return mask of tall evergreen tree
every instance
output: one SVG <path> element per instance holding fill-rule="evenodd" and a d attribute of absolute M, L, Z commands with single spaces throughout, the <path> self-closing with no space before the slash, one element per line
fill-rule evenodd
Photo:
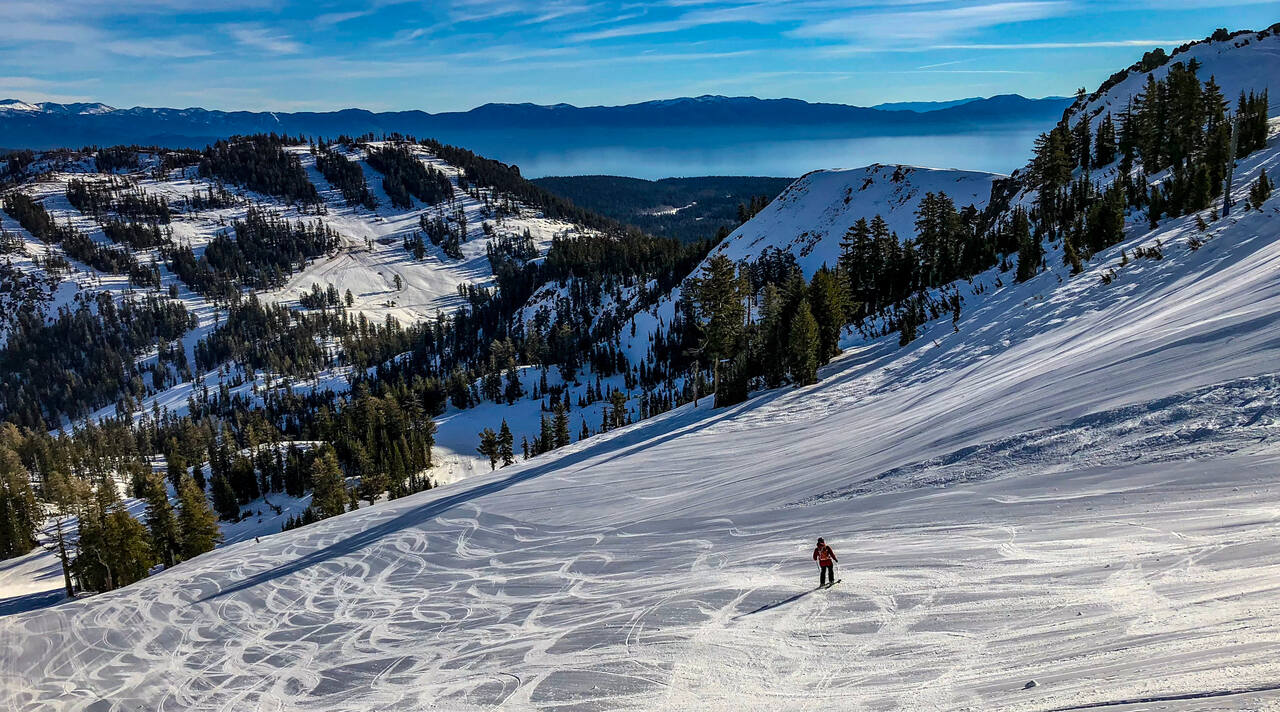
<path fill-rule="evenodd" d="M 34 546 L 37 527 L 43 518 L 42 513 L 31 487 L 31 476 L 18 454 L 25 440 L 14 425 L 8 423 L 0 425 L 0 559 L 26 554 Z"/>
<path fill-rule="evenodd" d="M 513 464 L 515 460 L 514 455 L 514 440 L 512 432 L 509 427 L 506 419 L 503 418 L 498 435 L 498 454 L 503 467 Z"/>
<path fill-rule="evenodd" d="M 839 345 L 840 335 L 846 322 L 846 315 L 849 310 L 849 301 L 843 282 L 830 270 L 823 268 L 815 273 L 809 288 L 810 307 L 817 326 L 818 342 L 817 356 L 819 363 L 826 363 L 840 352 Z"/>
<path fill-rule="evenodd" d="M 233 488 L 225 476 L 219 474 L 214 476 L 211 481 L 211 494 L 214 507 L 221 519 L 225 521 L 235 521 L 239 516 L 240 511 L 238 498 Z"/>
<path fill-rule="evenodd" d="M 566 446 L 571 443 L 571 438 L 569 424 L 568 411 L 562 404 L 558 404 L 554 410 L 553 422 L 554 436 L 554 447 L 558 448 Z"/>
<path fill-rule="evenodd" d="M 1095 150 L 1093 158 L 1093 164 L 1098 167 L 1106 166 L 1112 163 L 1117 155 L 1116 134 L 1115 125 L 1110 113 L 1107 113 L 1100 122 L 1095 139 Z"/>
<path fill-rule="evenodd" d="M 746 314 L 743 300 L 742 285 L 737 275 L 734 263 L 726 255 L 718 254 L 709 259 L 703 276 L 694 281 L 692 290 L 696 297 L 698 315 L 702 323 L 705 336 L 703 352 L 708 362 L 713 365 L 736 352 L 743 329 Z"/>
<path fill-rule="evenodd" d="M 1267 175 L 1264 168 L 1250 188 L 1249 197 L 1249 203 L 1255 209 L 1261 210 L 1262 206 L 1271 196 L 1273 189 L 1273 184 Z"/>
<path fill-rule="evenodd" d="M 791 326 L 788 351 L 790 356 L 790 373 L 792 381 L 799 387 L 817 382 L 818 354 L 820 343 L 817 324 L 807 299 L 802 299 L 797 308 Z"/>
<path fill-rule="evenodd" d="M 333 449 L 326 446 L 317 456 L 312 465 L 313 492 L 310 507 L 315 516 L 321 519 L 331 517 L 345 512 L 348 499 L 342 470 Z"/>
<path fill-rule="evenodd" d="M 211 550 L 222 540 L 222 534 L 213 511 L 204 492 L 190 476 L 185 475 L 179 480 L 178 493 L 179 504 L 178 525 L 180 533 L 182 559 L 188 559 Z"/>
<path fill-rule="evenodd" d="M 1012 236 L 1019 248 L 1018 262 L 1016 276 L 1016 281 L 1020 282 L 1027 281 L 1039 273 L 1044 254 L 1043 247 L 1039 239 L 1031 234 L 1030 225 L 1025 212 L 1020 209 L 1015 211 L 1011 224 Z"/>
<path fill-rule="evenodd" d="M 488 459 L 491 467 L 491 471 L 496 469 L 500 454 L 500 448 L 498 435 L 492 429 L 485 427 L 479 435 L 480 443 L 476 451 Z"/>
<path fill-rule="evenodd" d="M 130 584 L 146 577 L 150 568 L 156 563 L 147 528 L 122 508 L 112 482 L 105 481 L 98 484 L 79 520 L 79 551 L 73 564 L 78 577 L 91 590 L 106 591 Z"/>
<path fill-rule="evenodd" d="M 180 559 L 181 545 L 180 528 L 172 505 L 169 499 L 164 479 L 157 474 L 148 472 L 144 480 L 145 518 L 150 537 L 151 548 L 167 569 L 171 567 Z"/>
<path fill-rule="evenodd" d="M 762 318 L 759 327 L 761 333 L 760 344 L 759 364 L 766 387 L 777 388 L 783 383 L 789 370 L 787 347 L 790 331 L 790 320 L 786 311 L 784 301 L 776 285 L 770 283 L 764 288 L 761 303 Z"/>

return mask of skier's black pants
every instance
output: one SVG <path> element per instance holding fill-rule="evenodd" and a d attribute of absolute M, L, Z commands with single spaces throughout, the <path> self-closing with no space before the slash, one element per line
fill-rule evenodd
<path fill-rule="evenodd" d="M 834 571 L 834 567 L 831 563 L 824 565 L 820 565 L 820 586 L 828 582 L 833 583 L 835 582 Z"/>

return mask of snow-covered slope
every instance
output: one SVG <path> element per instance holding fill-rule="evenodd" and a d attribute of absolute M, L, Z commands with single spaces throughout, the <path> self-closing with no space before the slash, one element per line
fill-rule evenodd
<path fill-rule="evenodd" d="M 375 210 L 347 207 L 339 191 L 331 186 L 315 167 L 315 159 L 302 147 L 295 149 L 311 179 L 327 203 L 326 222 L 348 239 L 345 249 L 325 259 L 316 260 L 290 278 L 288 285 L 272 293 L 271 298 L 294 303 L 317 283 L 323 288 L 332 284 L 343 294 L 350 289 L 355 300 L 351 310 L 379 323 L 388 316 L 408 325 L 434 316 L 437 311 L 449 312 L 464 303 L 458 292 L 459 285 L 490 286 L 492 275 L 486 252 L 488 238 L 483 227 L 487 221 L 496 235 L 520 235 L 528 229 L 540 254 L 545 254 L 554 235 L 583 232 L 581 227 L 564 221 L 547 219 L 532 210 L 499 219 L 486 213 L 482 203 L 461 190 L 455 190 L 455 206 L 466 214 L 469 239 L 462 244 L 462 260 L 449 259 L 438 246 L 427 244 L 428 252 L 424 260 L 414 260 L 402 245 L 403 237 L 419 230 L 419 215 L 435 215 L 436 211 L 417 202 L 408 210 L 395 208 L 381 186 L 381 175 L 364 163 L 364 149 L 347 152 L 364 169 L 369 187 L 380 203 Z M 415 150 L 422 161 L 444 172 L 457 187 L 459 171 L 419 148 Z M 398 290 L 394 282 L 397 276 L 401 279 Z M 381 146 L 382 142 L 372 142 L 369 146 Z"/>
<path fill-rule="evenodd" d="M 632 318 L 637 328 L 620 336 L 622 347 L 634 361 L 645 358 L 653 336 L 666 330 L 676 316 L 676 306 L 689 280 L 702 274 L 710 258 L 721 254 L 740 264 L 758 260 L 766 251 L 779 250 L 792 256 L 808 279 L 823 266 L 834 267 L 840 258 L 842 238 L 859 219 L 881 216 L 890 230 L 903 238 L 915 235 L 914 223 L 921 200 L 929 193 L 947 193 L 958 209 L 971 205 L 980 210 L 990 201 L 992 182 L 1003 177 L 995 173 L 876 164 L 862 168 L 813 171 L 798 179 L 767 206 L 721 241 L 678 287 Z"/>
<path fill-rule="evenodd" d="M 1196 216 L 1168 220 L 1151 232 L 1141 223 L 1074 277 L 1059 265 L 1017 286 L 994 270 L 974 279 L 960 323 L 933 323 L 906 349 L 887 339 L 854 342 L 813 387 L 772 392 L 723 411 L 686 407 L 492 474 L 205 555 L 120 591 L 0 620 L 0 700 L 15 710 L 92 708 L 342 710 L 501 709 L 951 709 L 1054 710 L 1106 705 L 1260 708 L 1274 703 L 1280 671 L 1280 555 L 1271 544 L 1279 533 L 1280 363 L 1280 195 L 1256 211 L 1238 211 L 1211 226 L 1198 250 L 1188 247 Z M 815 536 L 826 536 L 840 556 L 841 584 L 817 592 L 809 552 Z M 1280 173 L 1280 143 L 1240 162 L 1238 197 L 1261 169 Z M 1119 257 L 1159 243 L 1164 259 Z"/>
<path fill-rule="evenodd" d="M 1203 68 L 1196 73 L 1203 80 L 1213 77 L 1233 111 L 1240 92 L 1261 92 L 1265 90 L 1273 97 L 1280 96 L 1280 31 L 1244 32 L 1223 40 L 1208 40 L 1190 45 L 1181 51 L 1175 51 L 1166 63 L 1148 72 L 1130 69 L 1122 79 L 1109 88 L 1087 98 L 1084 110 L 1090 118 L 1094 129 L 1108 112 L 1117 120 L 1124 111 L 1131 97 L 1141 95 L 1149 74 L 1159 80 L 1164 78 L 1173 64 L 1181 62 L 1188 66 L 1194 59 Z M 1280 115 L 1280 101 L 1272 99 L 1270 116 Z M 1081 116 L 1079 103 L 1067 109 L 1074 117 Z M 1079 119 L 1073 118 L 1069 120 L 1072 125 Z"/>
<path fill-rule="evenodd" d="M 902 236 L 912 236 L 919 203 L 927 193 L 947 193 L 958 207 L 973 205 L 981 210 L 990 198 L 992 181 L 1003 176 L 989 173 L 877 164 L 857 169 L 815 171 L 800 178 L 749 221 L 734 231 L 713 250 L 712 255 L 722 254 L 738 262 L 756 260 L 767 249 L 776 248 L 792 254 L 808 277 L 824 265 L 835 266 L 840 254 L 840 243 L 846 232 L 858 219 L 880 215 L 892 231 Z"/>

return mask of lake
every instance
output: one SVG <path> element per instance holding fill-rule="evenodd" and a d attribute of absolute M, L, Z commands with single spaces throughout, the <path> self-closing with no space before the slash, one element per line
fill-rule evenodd
<path fill-rule="evenodd" d="M 739 127 L 729 130 L 698 128 L 631 129 L 619 130 L 591 129 L 572 131 L 526 130 L 511 132 L 481 131 L 444 132 L 437 138 L 519 167 L 525 177 L 601 174 L 653 179 L 669 177 L 721 175 L 798 176 L 816 169 L 859 167 L 873 163 L 896 163 L 1008 173 L 1026 164 L 1042 126 L 1019 125 L 936 134 L 856 135 L 853 131 L 831 126 L 781 130 L 774 127 Z"/>

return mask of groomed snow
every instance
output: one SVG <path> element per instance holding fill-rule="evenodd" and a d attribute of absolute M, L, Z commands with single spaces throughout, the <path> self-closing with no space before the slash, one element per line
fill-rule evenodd
<path fill-rule="evenodd" d="M 1280 519 L 1278 378 L 1280 307 L 1280 205 L 1274 196 L 1262 212 L 1239 212 L 1214 224 L 1199 251 L 1187 248 L 1194 218 L 1167 221 L 1152 233 L 1140 228 L 1073 278 L 1059 264 L 1027 283 L 970 296 L 957 333 L 945 319 L 902 350 L 894 338 L 854 343 L 810 388 L 770 392 L 727 410 L 687 407 L 510 468 L 277 535 L 231 545 L 116 592 L 0 619 L 0 704 L 14 710 L 422 710 L 1079 709 L 1090 704 L 1147 708 L 1267 707 L 1280 695 Z M 816 536 L 826 536 L 839 555 L 842 584 L 819 592 L 809 551 Z M 1275 143 L 1240 166 L 1241 186 L 1261 168 L 1280 169 Z M 1119 263 L 1120 251 L 1158 242 L 1165 257 Z"/>

